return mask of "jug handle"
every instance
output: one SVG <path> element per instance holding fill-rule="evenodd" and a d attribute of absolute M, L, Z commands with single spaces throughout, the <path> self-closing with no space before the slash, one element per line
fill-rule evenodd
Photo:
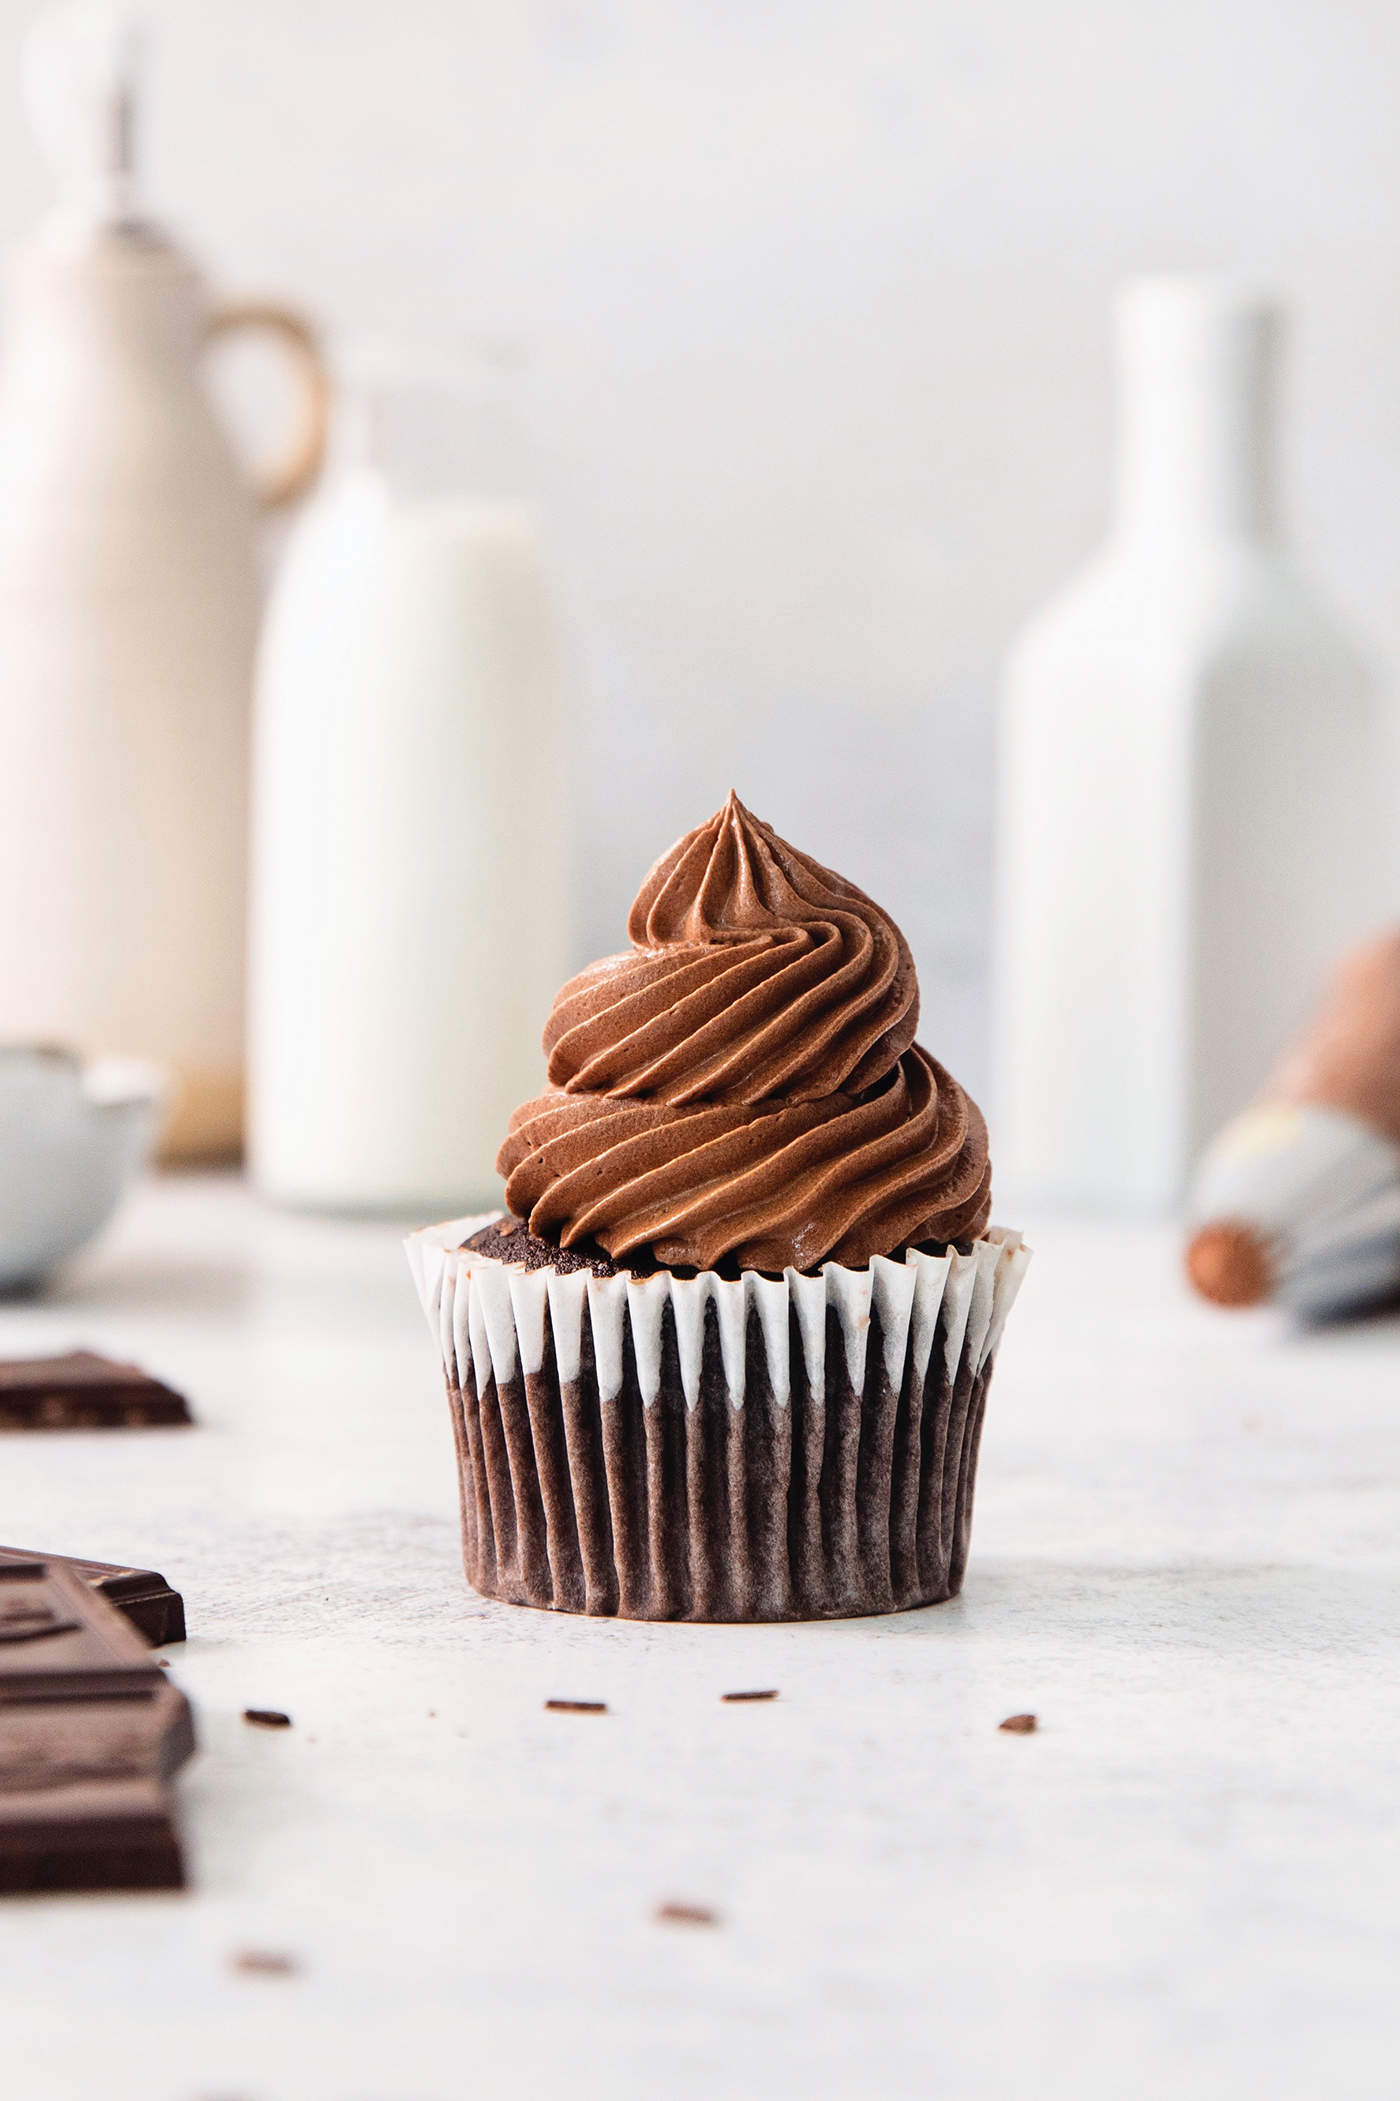
<path fill-rule="evenodd" d="M 288 352 L 299 385 L 301 401 L 297 423 L 283 452 L 254 476 L 255 497 L 260 507 L 271 511 L 292 503 L 311 487 L 320 471 L 326 447 L 330 400 L 330 379 L 315 329 L 297 313 L 267 302 L 242 302 L 215 309 L 206 323 L 206 343 L 249 329 L 273 335 Z"/>

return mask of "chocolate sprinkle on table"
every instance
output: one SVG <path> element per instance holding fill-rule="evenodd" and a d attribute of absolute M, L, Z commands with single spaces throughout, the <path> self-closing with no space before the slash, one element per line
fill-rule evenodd
<path fill-rule="evenodd" d="M 668 1902 L 657 1906 L 654 1916 L 657 1922 L 701 1926 L 716 1926 L 719 1922 L 719 1916 L 712 1908 L 698 1904 L 678 1902 Z"/>
<path fill-rule="evenodd" d="M 282 1952 L 259 1950 L 245 1950 L 234 1954 L 229 1959 L 232 1968 L 243 1974 L 270 1976 L 283 1976 L 295 1974 L 300 1966 L 295 1957 Z"/>
<path fill-rule="evenodd" d="M 726 1692 L 721 1695 L 722 1701 L 729 1703 L 762 1702 L 775 1700 L 779 1696 L 777 1689 L 759 1689 Z"/>
<path fill-rule="evenodd" d="M 244 1709 L 243 1719 L 248 1723 L 267 1728 L 286 1728 L 291 1726 L 291 1717 L 286 1713 L 276 1710 L 256 1708 Z"/>
<path fill-rule="evenodd" d="M 1009 1716 L 998 1725 L 1000 1731 L 1019 1734 L 1033 1733 L 1037 1727 L 1037 1716 L 1033 1713 L 1020 1713 Z"/>
<path fill-rule="evenodd" d="M 552 1698 L 545 1701 L 545 1707 L 548 1711 L 595 1714 L 608 1712 L 606 1703 L 601 1701 L 577 1700 Z"/>

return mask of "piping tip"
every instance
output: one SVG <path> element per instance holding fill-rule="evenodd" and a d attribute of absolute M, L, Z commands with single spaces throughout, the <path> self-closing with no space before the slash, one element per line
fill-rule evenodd
<path fill-rule="evenodd" d="M 1274 1281 L 1272 1260 L 1267 1243 L 1253 1227 L 1229 1221 L 1205 1225 L 1194 1234 L 1186 1249 L 1185 1266 L 1189 1281 L 1200 1296 L 1222 1307 L 1237 1308 L 1260 1304 L 1272 1295 Z"/>

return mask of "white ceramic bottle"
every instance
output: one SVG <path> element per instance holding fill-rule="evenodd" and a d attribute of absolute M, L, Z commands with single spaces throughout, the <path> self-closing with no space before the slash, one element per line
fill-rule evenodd
<path fill-rule="evenodd" d="M 557 633 L 552 588 L 530 513 L 465 428 L 480 407 L 449 389 L 376 379 L 368 399 L 349 404 L 350 458 L 299 521 L 269 606 L 260 661 L 256 715 L 249 1138 L 256 1185 L 275 1201 L 312 1208 L 443 1215 L 499 1200 L 494 1162 L 511 1109 L 542 1083 L 541 1031 L 567 963 L 567 856 Z"/>
<path fill-rule="evenodd" d="M 267 499 L 287 498 L 315 472 L 321 395 L 313 348 L 300 323 L 267 308 L 211 317 L 198 271 L 183 253 L 131 209 L 131 34 L 113 10 L 81 5 L 49 10 L 32 32 L 26 82 L 37 127 L 61 174 L 60 204 L 12 261 L 0 369 L 0 990 L 0 1039 L 52 1040 L 92 1053 L 142 1054 L 174 1068 L 178 1085 L 167 1146 L 178 1156 L 218 1155 L 237 1149 L 241 1126 L 247 726 L 257 614 L 254 563 L 256 493 L 238 468 L 205 394 L 199 363 L 211 329 L 261 321 L 293 343 L 307 383 L 306 425 Z"/>
<path fill-rule="evenodd" d="M 1128 287 L 1120 305 L 1121 453 L 1116 519 L 1107 545 L 1031 626 L 1009 662 L 999 774 L 996 1005 L 1000 1171 L 1025 1200 L 1161 1211 L 1179 1198 L 1191 1160 L 1218 1127 L 1245 1105 L 1314 1002 L 1337 950 L 1389 914 L 1392 768 L 1388 718 L 1362 654 L 1289 557 L 1277 525 L 1272 430 L 1281 315 L 1267 302 L 1215 281 L 1144 279 Z"/>

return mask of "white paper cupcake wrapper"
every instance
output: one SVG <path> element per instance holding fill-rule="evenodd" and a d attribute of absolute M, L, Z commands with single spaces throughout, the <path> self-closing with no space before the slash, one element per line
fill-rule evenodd
<path fill-rule="evenodd" d="M 775 1619 L 886 1611 L 955 1594 L 965 1566 L 982 1408 L 994 1353 L 1030 1256 L 1017 1234 L 994 1229 L 968 1253 L 877 1258 L 863 1271 L 828 1263 L 818 1274 L 610 1277 L 523 1268 L 462 1248 L 494 1214 L 427 1229 L 408 1241 L 409 1261 L 444 1360 L 461 1470 L 465 1562 L 470 1580 L 487 1594 L 563 1609 L 648 1618 Z"/>
<path fill-rule="evenodd" d="M 1216 1222 L 1251 1226 L 1268 1244 L 1273 1257 L 1275 1299 L 1305 1318 L 1325 1318 L 1355 1309 L 1400 1291 L 1400 1147 L 1359 1118 L 1321 1104 L 1261 1103 L 1222 1130 L 1202 1160 L 1192 1192 L 1189 1220 L 1196 1229 Z"/>

